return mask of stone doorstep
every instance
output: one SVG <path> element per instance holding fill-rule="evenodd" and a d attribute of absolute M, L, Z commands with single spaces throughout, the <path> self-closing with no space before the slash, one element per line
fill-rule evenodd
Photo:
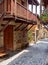
<path fill-rule="evenodd" d="M 7 55 L 7 53 L 5 52 L 0 52 L 0 58 L 1 58 Z"/>

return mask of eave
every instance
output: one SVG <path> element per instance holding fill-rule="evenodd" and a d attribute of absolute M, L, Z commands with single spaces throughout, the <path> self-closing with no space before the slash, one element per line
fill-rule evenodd
<path fill-rule="evenodd" d="M 37 0 L 28 0 L 29 5 L 30 4 L 37 5 L 38 7 L 39 3 Z"/>
<path fill-rule="evenodd" d="M 36 21 L 24 19 L 24 18 L 11 16 L 5 16 L 4 15 L 3 20 L 12 20 L 18 23 L 19 22 L 27 24 L 36 25 L 38 23 Z"/>

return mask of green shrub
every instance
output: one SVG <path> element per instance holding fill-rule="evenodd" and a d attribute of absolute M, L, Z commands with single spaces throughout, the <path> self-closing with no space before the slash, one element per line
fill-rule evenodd
<path fill-rule="evenodd" d="M 43 20 L 41 21 L 48 22 L 48 9 L 44 11 L 44 13 L 39 17 Z"/>
<path fill-rule="evenodd" d="M 32 30 L 29 30 L 28 33 L 28 41 L 31 42 L 32 40 Z"/>

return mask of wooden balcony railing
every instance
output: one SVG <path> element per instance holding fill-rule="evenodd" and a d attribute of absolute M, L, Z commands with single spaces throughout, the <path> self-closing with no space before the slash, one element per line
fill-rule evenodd
<path fill-rule="evenodd" d="M 21 4 L 17 3 L 16 8 L 17 8 L 16 12 L 16 16 L 27 19 L 27 9 L 23 6 Z"/>
<path fill-rule="evenodd" d="M 31 20 L 31 21 L 33 20 L 33 21 L 36 21 L 37 20 L 37 17 L 31 12 L 29 10 L 27 10 L 27 8 L 22 5 L 20 3 L 16 3 L 16 6 L 15 6 L 15 2 L 12 3 L 11 7 L 10 5 L 6 6 L 6 8 L 8 7 L 8 9 L 4 9 L 5 7 L 3 7 L 3 5 L 0 6 L 1 9 L 1 6 L 4 8 L 0 10 L 0 12 L 3 12 L 4 11 L 6 15 L 9 14 L 9 15 L 14 15 L 18 17 L 23 18 L 27 20 Z M 4 10 L 3 9 L 4 9 Z M 5 11 L 4 10 L 5 10 Z M 10 11 L 9 11 L 10 10 Z"/>
<path fill-rule="evenodd" d="M 28 10 L 26 9 L 28 8 L 26 8 L 20 4 L 18 2 L 16 8 L 17 6 L 16 15 L 16 16 L 27 19 L 27 20 L 31 20 L 36 21 L 37 19 L 37 18 L 33 13 Z"/>

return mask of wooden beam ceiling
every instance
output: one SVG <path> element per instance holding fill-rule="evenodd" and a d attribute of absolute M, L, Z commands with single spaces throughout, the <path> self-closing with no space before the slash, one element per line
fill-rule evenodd
<path fill-rule="evenodd" d="M 23 23 L 21 23 L 16 29 L 15 27 L 15 31 L 20 28 L 20 25 L 21 27 Z"/>

